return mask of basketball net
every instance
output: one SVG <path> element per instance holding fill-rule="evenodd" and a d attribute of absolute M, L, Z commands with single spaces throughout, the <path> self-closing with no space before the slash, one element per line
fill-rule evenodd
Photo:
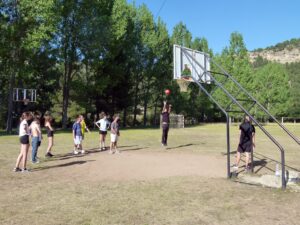
<path fill-rule="evenodd" d="M 189 84 L 190 84 L 190 81 L 183 79 L 177 79 L 176 81 L 180 88 L 180 92 L 187 92 Z"/>
<path fill-rule="evenodd" d="M 31 101 L 28 99 L 24 99 L 23 101 L 24 105 L 29 105 L 27 104 Z"/>

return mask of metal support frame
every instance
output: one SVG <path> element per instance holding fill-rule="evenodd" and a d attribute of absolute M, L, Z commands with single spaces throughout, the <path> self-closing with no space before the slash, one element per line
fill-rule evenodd
<path fill-rule="evenodd" d="M 232 102 L 238 106 L 242 110 L 239 112 L 242 112 L 249 116 L 251 119 L 263 132 L 278 148 L 280 152 L 281 157 L 282 175 L 281 173 L 282 179 L 282 189 L 286 188 L 285 160 L 285 150 L 273 136 L 259 123 L 249 111 L 222 85 L 222 83 L 218 82 L 215 77 L 213 77 L 210 72 L 211 82 L 216 85 L 215 89 L 220 88 Z M 210 61 L 216 65 L 223 73 L 216 73 L 218 74 L 225 75 L 229 79 L 234 82 L 235 85 L 251 99 L 248 99 L 254 102 L 250 109 L 256 104 L 268 115 L 297 143 L 300 144 L 300 142 L 297 137 L 292 134 L 288 129 L 278 122 L 274 116 L 272 115 L 244 88 L 228 73 L 218 64 L 210 57 Z M 218 102 L 205 88 L 199 81 L 193 77 L 194 82 L 198 85 L 203 92 L 216 104 L 221 111 L 225 114 L 227 122 L 227 177 L 230 177 L 230 141 L 229 130 L 230 132 L 229 125 L 229 116 L 228 111 L 225 110 Z M 191 61 L 192 58 L 194 63 L 195 63 L 205 71 L 205 69 L 200 63 L 196 61 L 194 57 L 186 51 L 186 53 L 191 59 L 187 58 Z M 252 162 L 253 164 L 253 152 L 251 155 Z M 191 65 L 195 65 L 192 62 Z M 253 172 L 253 165 L 252 170 Z M 185 49 L 182 50 L 185 51 Z"/>

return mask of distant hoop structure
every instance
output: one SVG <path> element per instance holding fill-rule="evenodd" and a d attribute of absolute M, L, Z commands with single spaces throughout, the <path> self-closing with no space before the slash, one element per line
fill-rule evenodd
<path fill-rule="evenodd" d="M 25 104 L 23 105 L 28 105 L 29 102 L 36 102 L 37 94 L 37 90 L 35 89 L 18 88 L 14 88 L 13 91 L 13 101 L 16 102 L 22 102 Z"/>

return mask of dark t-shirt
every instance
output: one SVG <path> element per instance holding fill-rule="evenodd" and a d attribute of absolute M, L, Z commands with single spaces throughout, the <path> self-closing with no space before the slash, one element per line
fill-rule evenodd
<path fill-rule="evenodd" d="M 169 123 L 169 113 L 167 112 L 163 112 L 162 115 L 162 122 L 165 123 Z"/>
<path fill-rule="evenodd" d="M 244 122 L 246 123 L 241 124 L 239 128 L 241 130 L 240 143 L 241 144 L 253 143 L 252 142 L 252 137 L 254 132 L 255 134 L 255 127 L 251 124 L 248 122 Z"/>

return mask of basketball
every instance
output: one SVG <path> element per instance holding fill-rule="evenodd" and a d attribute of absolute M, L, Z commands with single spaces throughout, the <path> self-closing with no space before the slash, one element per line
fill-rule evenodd
<path fill-rule="evenodd" d="M 165 92 L 166 95 L 170 95 L 171 91 L 168 89 L 166 89 Z"/>

